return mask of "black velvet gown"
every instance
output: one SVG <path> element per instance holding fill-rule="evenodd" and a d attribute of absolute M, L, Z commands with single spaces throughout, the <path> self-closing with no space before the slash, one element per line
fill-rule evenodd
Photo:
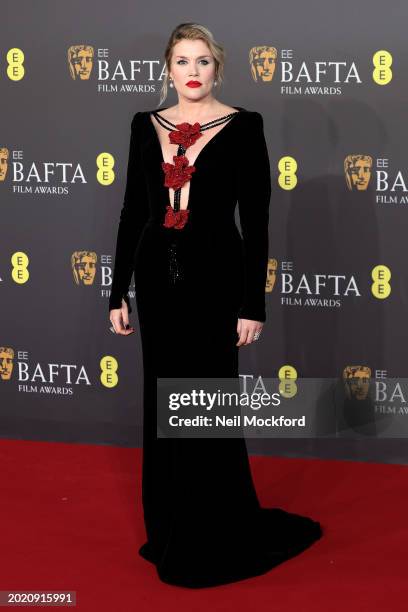
<path fill-rule="evenodd" d="M 277 508 L 261 508 L 252 481 L 245 440 L 240 438 L 156 438 L 156 377 L 238 377 L 238 353 L 236 328 L 238 317 L 265 322 L 265 288 L 268 253 L 268 225 L 271 188 L 270 167 L 261 114 L 235 106 L 238 112 L 209 140 L 193 163 L 196 169 L 191 178 L 188 203 L 189 219 L 183 230 L 162 226 L 170 191 L 164 185 L 163 159 L 161 145 L 149 111 L 136 113 L 132 121 L 126 190 L 120 217 L 109 309 L 120 307 L 122 298 L 130 305 L 128 290 L 133 272 L 143 354 L 144 380 L 144 399 L 142 497 L 147 540 L 138 551 L 141 556 L 155 565 L 159 578 L 169 584 L 193 588 L 214 586 L 259 575 L 306 549 L 323 534 L 318 521 Z M 183 267 L 183 281 L 174 284 L 169 281 L 169 242 L 177 240 L 178 257 Z M 237 201 L 242 235 L 235 224 L 234 213 Z"/>

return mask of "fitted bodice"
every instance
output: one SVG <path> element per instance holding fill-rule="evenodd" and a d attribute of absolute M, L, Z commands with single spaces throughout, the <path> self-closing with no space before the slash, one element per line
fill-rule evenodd
<path fill-rule="evenodd" d="M 178 195 L 180 211 L 189 209 L 189 197 L 191 181 L 206 147 L 210 145 L 210 141 L 217 138 L 219 132 L 227 128 L 228 124 L 234 121 L 239 113 L 245 109 L 238 107 L 234 107 L 234 111 L 208 123 L 220 122 L 219 124 L 206 127 L 206 123 L 203 124 L 203 131 L 200 130 L 200 137 L 193 143 L 188 143 L 184 150 L 184 156 L 188 159 L 189 165 L 193 170 L 191 177 L 182 186 Z M 175 143 L 171 143 L 170 135 L 170 131 L 177 126 L 174 124 L 168 125 L 162 115 L 156 111 L 149 113 L 151 122 L 157 139 L 161 164 L 165 162 L 171 166 L 174 164 L 179 146 Z M 174 210 L 174 197 L 175 191 L 172 187 L 168 187 L 169 203 Z M 193 124 L 185 124 L 190 130 Z M 204 143 L 201 142 L 204 136 Z"/>
<path fill-rule="evenodd" d="M 122 297 L 129 303 L 127 293 L 133 270 L 140 280 L 150 273 L 160 282 L 165 277 L 160 275 L 167 265 L 168 246 L 175 241 L 180 244 L 180 255 L 192 270 L 200 270 L 201 283 L 213 284 L 231 281 L 231 287 L 239 282 L 245 289 L 239 316 L 260 321 L 265 320 L 265 289 L 268 255 L 268 227 L 271 186 L 269 159 L 263 128 L 262 116 L 257 111 L 249 111 L 241 107 L 233 107 L 239 110 L 205 145 L 193 159 L 196 170 L 191 177 L 188 196 L 189 222 L 181 229 L 163 227 L 170 190 L 164 184 L 162 147 L 149 111 L 138 112 L 133 117 L 125 194 L 120 219 L 110 302 L 110 307 L 120 307 Z M 235 222 L 235 212 L 238 205 L 241 233 Z"/>
<path fill-rule="evenodd" d="M 241 119 L 241 114 L 247 112 L 239 107 L 234 107 L 241 111 L 226 123 L 204 146 L 189 162 L 195 166 L 195 171 L 188 182 L 181 189 L 182 193 L 181 208 L 190 210 L 189 222 L 182 231 L 188 226 L 192 229 L 196 218 L 201 218 L 200 229 L 205 223 L 202 213 L 206 211 L 208 219 L 214 219 L 215 214 L 219 224 L 228 219 L 230 223 L 234 221 L 234 212 L 237 199 L 237 166 L 236 152 L 239 141 L 239 131 Z M 162 219 L 166 206 L 173 197 L 174 190 L 167 188 L 164 184 L 164 176 L 161 164 L 164 160 L 161 144 L 156 129 L 153 124 L 150 110 L 142 113 L 140 132 L 141 160 L 142 165 L 145 170 L 145 177 L 150 210 L 150 222 L 158 222 Z M 186 156 L 190 159 L 188 148 Z M 174 145 L 175 155 L 178 148 Z M 216 203 L 222 201 L 222 206 Z"/>

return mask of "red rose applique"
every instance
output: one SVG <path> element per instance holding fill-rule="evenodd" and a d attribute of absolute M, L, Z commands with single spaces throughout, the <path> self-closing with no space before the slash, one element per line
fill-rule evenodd
<path fill-rule="evenodd" d="M 173 159 L 175 163 L 171 164 L 166 162 L 162 162 L 162 168 L 165 173 L 165 186 L 176 190 L 182 187 L 191 178 L 191 174 L 196 170 L 195 166 L 189 166 L 189 161 L 185 155 L 174 155 Z"/>
<path fill-rule="evenodd" d="M 188 216 L 190 211 L 187 209 L 180 210 L 175 212 L 173 208 L 170 204 L 167 204 L 165 218 L 163 225 L 168 228 L 182 229 L 188 220 Z"/>
<path fill-rule="evenodd" d="M 176 124 L 177 130 L 170 131 L 169 135 L 170 143 L 175 144 L 182 145 L 186 149 L 190 146 L 195 143 L 198 138 L 202 136 L 202 134 L 200 131 L 201 127 L 199 123 L 192 124 L 186 123 Z"/>

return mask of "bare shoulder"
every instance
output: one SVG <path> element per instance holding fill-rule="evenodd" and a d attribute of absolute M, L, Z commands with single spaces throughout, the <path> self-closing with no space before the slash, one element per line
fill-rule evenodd
<path fill-rule="evenodd" d="M 219 112 L 223 114 L 227 114 L 231 113 L 236 112 L 237 108 L 240 108 L 222 104 L 219 109 Z"/>
<path fill-rule="evenodd" d="M 162 109 L 160 108 L 155 109 L 155 112 L 159 112 L 161 116 L 165 118 L 170 120 L 171 118 L 175 116 L 175 113 L 177 106 L 173 106 Z"/>

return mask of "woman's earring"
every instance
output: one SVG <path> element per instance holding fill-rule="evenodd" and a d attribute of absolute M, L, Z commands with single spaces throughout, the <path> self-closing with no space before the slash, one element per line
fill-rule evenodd
<path fill-rule="evenodd" d="M 214 86 L 217 86 L 217 82 L 216 79 L 214 82 Z"/>
<path fill-rule="evenodd" d="M 174 87 L 173 81 L 170 77 L 169 81 L 169 85 L 170 87 Z"/>

